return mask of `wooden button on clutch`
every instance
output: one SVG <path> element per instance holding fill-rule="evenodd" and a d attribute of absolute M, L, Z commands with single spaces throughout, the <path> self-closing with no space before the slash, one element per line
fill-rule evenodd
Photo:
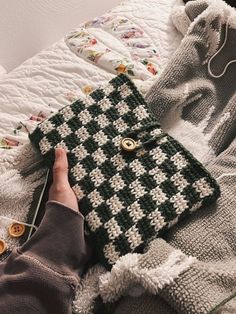
<path fill-rule="evenodd" d="M 137 146 L 137 145 L 136 141 L 131 138 L 125 138 L 121 140 L 121 145 L 122 149 L 124 149 L 126 151 L 131 152 L 135 150 Z"/>
<path fill-rule="evenodd" d="M 19 237 L 23 235 L 25 231 L 25 225 L 18 223 L 12 223 L 9 227 L 8 229 L 10 236 L 15 237 Z"/>
<path fill-rule="evenodd" d="M 4 240 L 0 239 L 0 254 L 2 254 L 6 251 L 7 247 L 7 246 Z"/>

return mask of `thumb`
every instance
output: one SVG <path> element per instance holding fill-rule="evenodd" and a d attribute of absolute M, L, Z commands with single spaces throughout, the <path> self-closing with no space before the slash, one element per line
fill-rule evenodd
<path fill-rule="evenodd" d="M 53 182 L 55 183 L 64 184 L 68 184 L 68 162 L 66 152 L 64 149 L 60 148 L 56 148 L 55 151 L 55 160 L 53 168 Z"/>

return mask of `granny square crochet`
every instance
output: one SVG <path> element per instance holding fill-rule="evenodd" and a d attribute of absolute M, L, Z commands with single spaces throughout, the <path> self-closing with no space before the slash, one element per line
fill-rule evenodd
<path fill-rule="evenodd" d="M 129 78 L 122 74 L 110 81 L 105 88 L 97 89 L 85 98 L 63 108 L 59 112 L 48 119 L 40 123 L 30 136 L 31 141 L 40 151 L 51 167 L 54 160 L 54 149 L 61 146 L 68 151 L 69 171 L 69 181 L 78 199 L 80 210 L 95 241 L 100 260 L 105 266 L 110 267 L 115 263 L 120 256 L 130 252 L 140 252 L 148 242 L 178 222 L 179 219 L 216 200 L 220 193 L 217 183 L 198 161 L 177 141 L 163 131 L 153 115 L 149 110 L 145 101 Z"/>

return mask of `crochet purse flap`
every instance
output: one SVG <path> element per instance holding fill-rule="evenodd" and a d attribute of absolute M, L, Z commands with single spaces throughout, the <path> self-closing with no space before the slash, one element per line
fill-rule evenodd
<path fill-rule="evenodd" d="M 220 194 L 219 188 L 216 182 L 202 165 L 180 143 L 163 131 L 148 107 L 144 99 L 135 86 L 126 75 L 121 74 L 110 81 L 105 88 L 97 89 L 85 98 L 76 101 L 60 110 L 54 115 L 40 123 L 29 137 L 32 142 L 40 151 L 51 167 L 54 160 L 54 148 L 61 147 L 67 150 L 69 166 L 69 180 L 73 190 L 78 198 L 80 210 L 96 243 L 101 262 L 109 268 L 115 263 L 120 256 L 130 252 L 140 252 L 148 242 L 176 223 L 181 218 L 201 207 L 215 201 Z"/>

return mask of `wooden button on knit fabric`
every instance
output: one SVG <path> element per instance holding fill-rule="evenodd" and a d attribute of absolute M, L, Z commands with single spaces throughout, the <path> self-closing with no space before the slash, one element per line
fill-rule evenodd
<path fill-rule="evenodd" d="M 131 138 L 125 138 L 121 140 L 121 144 L 122 150 L 123 148 L 126 152 L 127 151 L 131 152 L 136 149 L 137 145 L 136 141 L 135 141 Z"/>
<path fill-rule="evenodd" d="M 23 235 L 25 231 L 25 226 L 22 224 L 16 223 L 12 223 L 9 227 L 9 234 L 13 237 L 19 237 Z"/>
<path fill-rule="evenodd" d="M 2 254 L 6 251 L 7 247 L 7 246 L 4 240 L 0 239 L 0 254 Z"/>

